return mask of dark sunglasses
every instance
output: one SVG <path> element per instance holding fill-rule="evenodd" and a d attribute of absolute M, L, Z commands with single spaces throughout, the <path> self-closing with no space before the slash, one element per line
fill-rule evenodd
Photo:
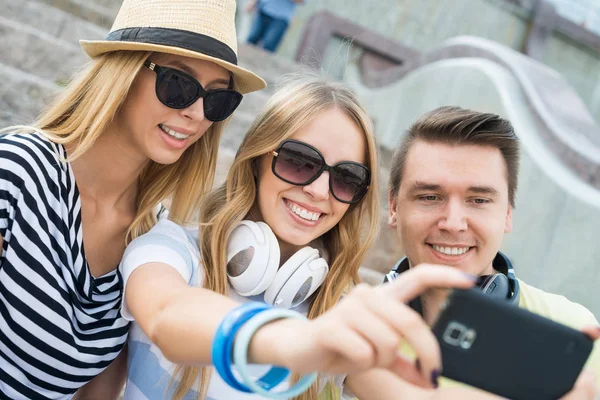
<path fill-rule="evenodd" d="M 231 115 L 239 105 L 243 97 L 241 93 L 231 89 L 221 89 L 205 90 L 199 82 L 193 77 L 186 73 L 179 70 L 168 67 L 160 66 L 147 60 L 144 65 L 157 74 L 156 84 L 155 88 L 157 97 L 165 106 L 175 109 L 182 109 L 188 107 L 200 98 L 204 98 L 203 106 L 205 118 L 213 122 L 222 121 Z"/>
<path fill-rule="evenodd" d="M 328 165 L 319 150 L 309 144 L 295 140 L 284 140 L 276 150 L 271 152 L 273 156 L 272 171 L 277 177 L 288 183 L 301 186 L 305 186 L 315 181 L 325 171 L 329 171 L 329 186 L 332 194 L 339 202 L 350 204 L 360 201 L 364 196 L 369 188 L 371 175 L 369 169 L 362 164 L 350 161 L 339 162 L 332 166 Z"/>

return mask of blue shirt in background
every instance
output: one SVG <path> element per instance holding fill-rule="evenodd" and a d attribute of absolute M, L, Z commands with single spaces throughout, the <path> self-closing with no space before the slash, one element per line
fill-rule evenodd
<path fill-rule="evenodd" d="M 292 18 L 294 14 L 296 7 L 296 3 L 291 0 L 259 0 L 258 4 L 260 11 L 267 15 L 277 19 L 281 19 L 289 22 Z"/>

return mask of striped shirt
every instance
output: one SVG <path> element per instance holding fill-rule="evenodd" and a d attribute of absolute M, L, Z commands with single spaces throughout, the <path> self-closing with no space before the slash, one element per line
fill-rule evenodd
<path fill-rule="evenodd" d="M 127 338 L 128 322 L 121 317 L 120 312 L 123 285 L 121 273 L 116 269 L 102 277 L 93 277 L 88 268 L 83 247 L 80 197 L 70 164 L 61 161 L 66 155 L 65 148 L 36 133 L 0 136 L 0 233 L 4 240 L 0 265 L 0 398 L 21 399 L 70 399 L 77 389 L 103 371 L 120 352 Z"/>

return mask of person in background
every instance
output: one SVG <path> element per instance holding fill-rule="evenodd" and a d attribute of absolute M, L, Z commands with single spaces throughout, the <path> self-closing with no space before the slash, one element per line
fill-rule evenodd
<path fill-rule="evenodd" d="M 247 42 L 254 45 L 260 45 L 267 51 L 272 52 L 276 51 L 283 37 L 296 10 L 297 4 L 302 4 L 305 0 L 252 0 L 247 7 L 247 11 L 255 14 L 250 30 Z"/>

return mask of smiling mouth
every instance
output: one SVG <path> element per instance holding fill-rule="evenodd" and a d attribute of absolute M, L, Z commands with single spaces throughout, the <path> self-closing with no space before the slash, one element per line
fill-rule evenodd
<path fill-rule="evenodd" d="M 159 124 L 159 128 L 165 133 L 174 139 L 182 141 L 188 138 L 190 136 L 176 131 L 170 128 L 163 124 Z"/>
<path fill-rule="evenodd" d="M 445 255 L 452 256 L 457 256 L 462 255 L 468 252 L 472 247 L 457 247 L 441 246 L 437 245 L 429 244 L 434 250 Z"/>
<path fill-rule="evenodd" d="M 286 199 L 283 200 L 285 204 L 290 211 L 304 220 L 313 222 L 318 221 L 321 216 L 325 214 L 309 211 Z"/>

